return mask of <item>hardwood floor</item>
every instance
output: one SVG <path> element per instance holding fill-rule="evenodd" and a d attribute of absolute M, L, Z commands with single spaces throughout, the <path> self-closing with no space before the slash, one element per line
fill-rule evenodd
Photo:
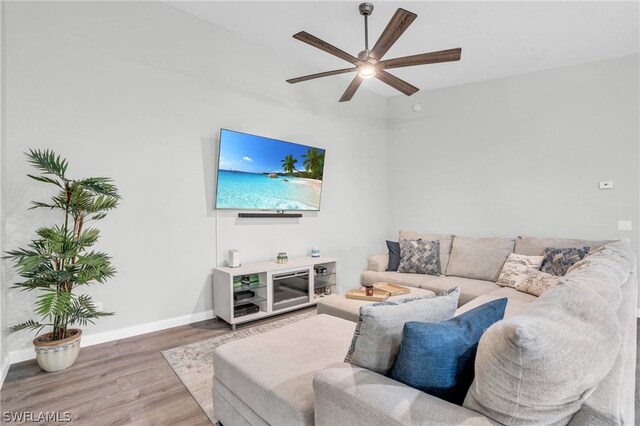
<path fill-rule="evenodd" d="M 83 348 L 75 364 L 69 369 L 54 373 L 44 373 L 34 360 L 12 365 L 8 373 L 1 391 L 0 422 L 4 424 L 3 414 L 8 412 L 59 413 L 70 412 L 74 425 L 211 425 L 210 421 L 163 358 L 161 351 L 214 337 L 231 331 L 229 325 L 220 320 L 210 320 Z M 260 321 L 264 323 L 282 318 L 285 314 Z M 259 322 L 239 325 L 238 329 L 254 326 Z"/>

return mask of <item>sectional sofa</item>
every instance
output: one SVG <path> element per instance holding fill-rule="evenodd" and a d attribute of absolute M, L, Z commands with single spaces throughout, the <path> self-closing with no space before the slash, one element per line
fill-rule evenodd
<path fill-rule="evenodd" d="M 443 276 L 432 276 L 387 272 L 386 254 L 369 258 L 369 270 L 362 273 L 362 283 L 386 281 L 437 292 L 454 287 L 460 287 L 461 297 L 457 315 L 496 298 L 508 297 L 505 319 L 488 329 L 481 339 L 476 359 L 476 375 L 463 406 L 454 405 L 368 370 L 343 362 L 355 328 L 355 322 L 323 314 L 265 333 L 223 345 L 214 352 L 214 378 L 213 391 L 215 414 L 223 425 L 290 425 L 507 424 L 600 424 L 613 425 L 634 424 L 635 371 L 637 292 L 636 255 L 622 242 L 546 239 L 532 237 L 504 238 L 472 238 L 402 232 L 401 238 L 439 240 Z M 509 253 L 537 255 L 550 246 L 557 247 L 590 246 L 592 252 L 555 285 L 538 297 L 494 284 Z"/>

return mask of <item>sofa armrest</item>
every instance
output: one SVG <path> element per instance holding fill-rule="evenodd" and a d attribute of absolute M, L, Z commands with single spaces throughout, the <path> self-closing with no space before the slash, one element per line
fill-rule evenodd
<path fill-rule="evenodd" d="M 450 403 L 368 370 L 343 363 L 337 363 L 329 366 L 315 375 L 313 382 L 315 405 L 315 426 L 342 425 L 462 425 L 493 425 L 497 424 L 487 417 L 474 411 Z"/>
<path fill-rule="evenodd" d="M 368 258 L 368 271 L 383 272 L 387 270 L 389 258 L 388 254 L 378 254 L 380 255 L 375 255 Z"/>

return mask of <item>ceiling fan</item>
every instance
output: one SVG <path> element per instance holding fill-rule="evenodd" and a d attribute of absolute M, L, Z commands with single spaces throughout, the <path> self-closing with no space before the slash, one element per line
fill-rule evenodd
<path fill-rule="evenodd" d="M 374 77 L 378 79 L 408 96 L 412 95 L 420 89 L 387 72 L 388 69 L 460 60 L 462 48 L 458 48 L 414 55 L 391 59 L 381 60 L 385 54 L 416 18 L 416 14 L 400 8 L 396 12 L 371 50 L 369 50 L 368 39 L 368 17 L 373 13 L 373 5 L 369 3 L 363 3 L 359 5 L 359 13 L 364 16 L 365 38 L 365 49 L 359 53 L 357 58 L 326 42 L 304 31 L 294 34 L 294 38 L 342 59 L 355 66 L 351 67 L 318 73 L 287 80 L 287 82 L 292 84 L 323 77 L 352 72 L 358 72 L 340 99 L 340 103 L 351 100 L 364 79 Z"/>

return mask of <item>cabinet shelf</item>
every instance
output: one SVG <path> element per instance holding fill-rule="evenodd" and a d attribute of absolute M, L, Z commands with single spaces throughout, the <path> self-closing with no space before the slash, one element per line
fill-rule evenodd
<path fill-rule="evenodd" d="M 254 303 L 265 302 L 267 298 L 258 296 L 253 296 L 253 297 L 241 299 L 239 300 L 235 300 L 233 304 L 234 307 L 237 306 L 250 303 Z"/>
<path fill-rule="evenodd" d="M 234 293 L 247 290 L 254 290 L 264 288 L 268 287 L 266 286 L 268 285 L 262 283 L 257 286 L 251 287 L 252 286 L 246 287 L 234 287 Z"/>

